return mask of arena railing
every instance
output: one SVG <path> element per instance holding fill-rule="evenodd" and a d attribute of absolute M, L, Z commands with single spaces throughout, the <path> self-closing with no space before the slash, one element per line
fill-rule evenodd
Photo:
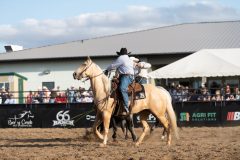
<path fill-rule="evenodd" d="M 92 103 L 93 101 L 92 91 L 90 90 L 59 90 L 47 91 L 41 90 L 43 91 L 12 91 L 0 92 L 0 104 L 4 104 L 6 102 L 5 100 L 9 97 L 14 100 L 7 104 L 15 103 L 13 104 L 28 104 L 49 103 Z M 239 101 L 240 99 L 240 94 L 236 94 L 226 95 L 223 88 L 212 88 L 208 89 L 206 94 L 203 94 L 200 89 L 194 89 L 190 88 L 188 89 L 170 89 L 168 90 L 172 97 L 173 102 L 182 102 L 189 101 L 194 102 L 194 101 L 198 102 L 205 101 Z M 220 91 L 219 94 L 211 94 L 208 90 Z"/>
<path fill-rule="evenodd" d="M 10 91 L 0 92 L 0 104 L 30 104 L 49 103 L 92 103 L 93 101 L 92 91 L 90 90 L 60 90 L 56 91 Z M 9 100 L 7 102 L 7 99 L 11 99 Z"/>

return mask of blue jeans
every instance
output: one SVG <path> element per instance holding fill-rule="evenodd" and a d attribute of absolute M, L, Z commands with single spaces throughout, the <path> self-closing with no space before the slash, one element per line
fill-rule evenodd
<path fill-rule="evenodd" d="M 128 87 L 133 81 L 134 77 L 133 79 L 133 75 L 120 75 L 120 84 L 119 88 L 123 98 L 124 108 L 125 106 L 126 111 L 130 111 L 128 109 L 128 92 L 127 94 Z"/>
<path fill-rule="evenodd" d="M 135 81 L 141 84 L 147 84 L 147 78 L 138 76 L 135 78 Z"/>

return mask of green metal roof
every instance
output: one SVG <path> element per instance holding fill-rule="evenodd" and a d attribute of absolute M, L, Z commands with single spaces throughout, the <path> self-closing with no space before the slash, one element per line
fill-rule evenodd
<path fill-rule="evenodd" d="M 27 80 L 27 78 L 17 73 L 13 72 L 8 72 L 6 73 L 0 73 L 0 76 L 16 76 L 25 80 Z"/>

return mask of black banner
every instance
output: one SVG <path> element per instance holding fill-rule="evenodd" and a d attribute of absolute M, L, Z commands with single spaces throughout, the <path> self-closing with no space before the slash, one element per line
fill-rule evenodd
<path fill-rule="evenodd" d="M 95 118 L 95 112 L 94 108 L 93 103 L 73 103 L 69 104 L 36 104 L 28 105 L 22 104 L 0 105 L 0 128 L 47 128 L 58 127 L 73 128 L 90 127 L 93 125 Z M 218 102 L 178 102 L 174 104 L 174 108 L 176 113 L 179 126 L 208 126 L 231 125 L 240 125 L 240 101 L 222 101 Z M 141 126 L 140 120 L 138 115 L 134 115 L 134 121 L 136 128 Z M 152 125 L 156 122 L 156 119 L 151 113 L 148 118 L 148 122 Z"/>
<path fill-rule="evenodd" d="M 221 105 L 217 104 L 219 103 L 211 102 L 186 102 L 182 103 L 176 103 L 175 108 L 179 125 L 184 126 L 204 126 L 208 125 L 209 126 L 214 125 L 212 126 L 219 125 L 219 122 L 221 122 Z"/>
<path fill-rule="evenodd" d="M 38 128 L 65 127 L 91 127 L 95 119 L 95 114 L 94 109 L 92 103 L 73 103 L 71 104 L 43 104 L 21 105 L 0 105 L 0 127 L 7 128 L 33 128 L 31 127 Z"/>
<path fill-rule="evenodd" d="M 178 121 L 179 126 L 207 126 L 232 125 L 240 125 L 240 101 L 209 101 L 207 102 L 179 102 L 174 105 Z"/>
<path fill-rule="evenodd" d="M 222 112 L 222 124 L 225 125 L 240 125 L 240 101 L 226 101 L 223 103 Z"/>

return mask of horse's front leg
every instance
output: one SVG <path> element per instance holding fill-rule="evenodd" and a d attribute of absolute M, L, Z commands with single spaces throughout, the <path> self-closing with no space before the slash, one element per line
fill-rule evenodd
<path fill-rule="evenodd" d="M 127 123 L 125 119 L 122 119 L 120 125 L 121 123 L 121 127 L 123 134 L 124 132 L 125 138 L 126 139 L 128 139 L 127 127 Z"/>
<path fill-rule="evenodd" d="M 100 146 L 105 147 L 107 143 L 108 137 L 109 128 L 111 116 L 111 113 L 108 111 L 103 111 L 103 113 L 102 118 L 103 116 L 104 131 L 103 142 L 104 143 L 100 144 Z"/>
<path fill-rule="evenodd" d="M 111 124 L 112 124 L 113 132 L 113 133 L 112 137 L 114 141 L 116 141 L 117 135 L 117 125 L 114 115 L 111 119 L 110 125 Z"/>
<path fill-rule="evenodd" d="M 98 127 L 102 122 L 99 112 L 97 112 L 94 123 L 92 128 L 95 135 L 97 135 L 97 137 L 101 139 L 102 141 L 103 139 L 103 135 L 99 132 Z"/>

